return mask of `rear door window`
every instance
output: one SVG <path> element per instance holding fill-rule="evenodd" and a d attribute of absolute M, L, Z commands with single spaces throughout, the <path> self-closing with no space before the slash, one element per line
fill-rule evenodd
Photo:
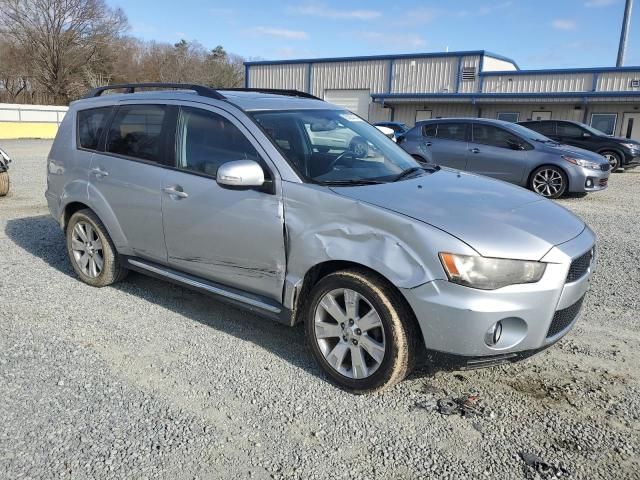
<path fill-rule="evenodd" d="M 459 141 L 467 141 L 467 123 L 442 123 L 438 125 L 436 138 L 443 139 Z"/>
<path fill-rule="evenodd" d="M 528 123 L 527 128 L 531 128 L 535 130 L 543 135 L 547 136 L 551 136 L 556 135 L 556 131 L 555 124 L 557 122 L 539 122 L 535 123 L 529 124 Z"/>
<path fill-rule="evenodd" d="M 422 130 L 423 136 L 427 137 L 434 138 L 436 137 L 437 129 L 437 124 L 430 124 L 422 126 Z"/>
<path fill-rule="evenodd" d="M 520 138 L 503 129 L 491 125 L 479 124 L 473 124 L 473 142 L 476 143 L 502 148 L 513 148 L 510 146 L 524 143 Z"/>
<path fill-rule="evenodd" d="M 527 122 L 521 123 L 522 126 L 532 130 L 546 136 L 551 136 L 555 135 L 555 122 L 539 121 L 533 122 Z"/>
<path fill-rule="evenodd" d="M 77 145 L 81 148 L 91 150 L 99 150 L 99 143 L 105 128 L 109 116 L 113 107 L 101 107 L 92 109 L 82 110 L 77 112 Z"/>
<path fill-rule="evenodd" d="M 111 124 L 107 138 L 106 147 L 107 152 L 157 163 L 164 163 L 164 142 L 162 133 L 166 115 L 167 107 L 163 105 L 124 105 L 119 108 Z"/>
<path fill-rule="evenodd" d="M 559 122 L 557 125 L 557 135 L 564 137 L 575 138 L 582 137 L 583 131 L 581 128 L 576 125 L 569 123 Z"/>

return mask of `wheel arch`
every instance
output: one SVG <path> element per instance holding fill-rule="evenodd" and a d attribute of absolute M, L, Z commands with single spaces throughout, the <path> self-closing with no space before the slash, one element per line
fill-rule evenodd
<path fill-rule="evenodd" d="M 69 201 L 61 206 L 60 225 L 65 232 L 70 219 L 73 214 L 83 209 L 89 209 L 98 217 L 104 226 L 115 247 L 119 251 L 128 245 L 126 237 L 113 211 L 104 198 L 99 194 L 99 202 L 88 201 L 84 199 L 69 199 Z M 93 192 L 97 192 L 93 188 Z M 101 208 L 98 204 L 102 204 Z"/>
<path fill-rule="evenodd" d="M 615 153 L 619 156 L 619 160 L 620 162 L 619 167 L 621 167 L 625 165 L 626 161 L 626 156 L 623 151 L 620 150 L 617 146 L 611 147 L 607 146 L 609 147 L 605 147 L 598 149 L 596 153 L 602 155 L 607 152 L 611 152 Z"/>
<path fill-rule="evenodd" d="M 317 264 L 308 269 L 297 289 L 294 300 L 294 308 L 292 314 L 292 324 L 301 323 L 304 319 L 305 304 L 313 287 L 323 278 L 332 273 L 349 269 L 353 269 L 360 270 L 380 280 L 386 287 L 394 292 L 399 300 L 403 303 L 408 312 L 411 312 L 411 321 L 417 332 L 422 332 L 414 310 L 401 292 L 399 288 L 384 275 L 370 267 L 353 261 L 337 260 L 329 260 Z M 423 335 L 418 335 L 420 342 L 424 342 Z"/>

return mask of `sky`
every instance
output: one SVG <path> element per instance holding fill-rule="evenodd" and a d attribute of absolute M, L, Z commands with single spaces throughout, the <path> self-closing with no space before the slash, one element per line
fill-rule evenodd
<path fill-rule="evenodd" d="M 186 0 L 107 0 L 108 5 L 122 7 L 131 25 L 129 34 L 143 39 L 174 43 L 182 39 L 199 42 L 209 49 L 221 44 L 228 51 L 252 60 L 330 57 L 404 53 L 474 50 L 486 50 L 512 58 L 524 69 L 615 66 L 624 5 L 624 0 L 354 0 L 286 0 L 271 2 L 257 0 L 211 1 Z M 625 65 L 640 65 L 640 2 L 635 3 Z"/>

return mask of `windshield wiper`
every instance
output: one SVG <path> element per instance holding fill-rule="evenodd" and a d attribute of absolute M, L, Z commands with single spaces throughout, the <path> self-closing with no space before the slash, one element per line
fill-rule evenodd
<path fill-rule="evenodd" d="M 551 139 L 547 139 L 545 140 L 536 138 L 532 138 L 532 140 L 533 140 L 540 143 L 549 144 L 559 144 L 561 143 Z"/>
<path fill-rule="evenodd" d="M 425 170 L 424 167 L 412 167 L 410 168 L 405 170 L 398 175 L 393 179 L 393 182 L 395 182 L 403 179 L 408 177 L 410 175 L 419 171 L 424 170 Z"/>
<path fill-rule="evenodd" d="M 338 186 L 361 185 L 373 185 L 377 184 L 386 183 L 380 181 L 369 179 L 350 179 L 346 180 L 340 180 L 324 181 L 318 182 L 324 185 Z"/>

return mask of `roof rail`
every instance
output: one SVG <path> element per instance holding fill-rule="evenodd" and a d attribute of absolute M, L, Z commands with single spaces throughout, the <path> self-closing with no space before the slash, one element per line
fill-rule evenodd
<path fill-rule="evenodd" d="M 252 92 L 261 93 L 267 93 L 279 95 L 289 96 L 321 100 L 321 99 L 309 93 L 304 92 L 292 89 L 284 89 L 262 88 L 221 88 L 218 90 L 227 91 Z"/>
<path fill-rule="evenodd" d="M 240 91 L 262 93 L 266 93 L 289 96 L 321 100 L 317 97 L 311 94 L 291 89 L 248 88 L 224 88 L 216 89 L 200 85 L 194 84 L 170 83 L 156 82 L 154 83 L 141 83 L 119 84 L 98 87 L 91 90 L 83 97 L 85 99 L 99 97 L 106 91 L 113 90 L 124 90 L 124 93 L 135 93 L 138 89 L 158 88 L 182 90 L 190 90 L 194 92 L 198 95 L 220 100 L 224 100 L 225 96 L 219 91 Z"/>
<path fill-rule="evenodd" d="M 125 93 L 135 93 L 136 89 L 157 88 L 188 90 L 194 91 L 198 95 L 216 99 L 223 100 L 225 97 L 212 88 L 194 84 L 168 83 L 157 82 L 155 83 L 142 83 L 120 84 L 111 85 L 94 88 L 81 98 L 92 98 L 101 96 L 105 91 L 112 90 L 125 90 Z"/>

